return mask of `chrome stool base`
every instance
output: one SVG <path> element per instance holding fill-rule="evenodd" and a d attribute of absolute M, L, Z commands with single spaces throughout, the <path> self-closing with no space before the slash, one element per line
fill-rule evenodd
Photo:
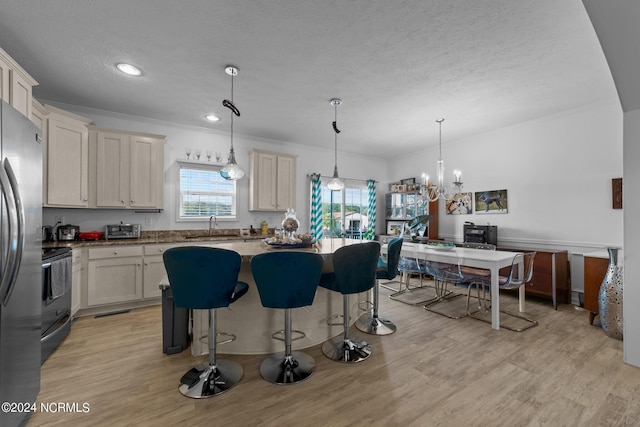
<path fill-rule="evenodd" d="M 344 339 L 343 335 L 340 335 L 324 342 L 322 346 L 322 353 L 331 360 L 348 363 L 354 363 L 362 361 L 368 358 L 371 353 L 371 349 L 366 341 L 359 342 L 355 342 L 350 339 Z"/>
<path fill-rule="evenodd" d="M 284 352 L 275 353 L 263 360 L 260 365 L 260 373 L 263 379 L 271 383 L 280 385 L 295 384 L 304 381 L 314 372 L 315 366 L 315 361 L 313 357 L 305 353 L 297 351 L 292 351 L 290 356 L 286 356 Z"/>
<path fill-rule="evenodd" d="M 219 360 L 214 367 L 207 363 L 205 363 L 193 368 L 183 375 L 179 389 L 180 393 L 187 397 L 198 399 L 212 397 L 222 393 L 235 386 L 243 378 L 243 368 L 237 362 L 228 360 Z"/>
<path fill-rule="evenodd" d="M 389 320 L 381 319 L 375 316 L 370 313 L 364 313 L 355 323 L 355 327 L 361 331 L 371 335 L 375 335 L 382 336 L 391 334 L 395 332 L 397 328 L 395 324 Z"/>

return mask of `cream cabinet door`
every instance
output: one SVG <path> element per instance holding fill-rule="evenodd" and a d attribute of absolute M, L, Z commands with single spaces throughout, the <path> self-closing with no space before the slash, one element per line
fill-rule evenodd
<path fill-rule="evenodd" d="M 15 70 L 10 70 L 9 75 L 9 79 L 10 89 L 9 93 L 10 97 L 10 103 L 15 109 L 19 111 L 28 118 L 31 118 L 32 98 L 32 86 L 30 82 L 24 78 Z"/>
<path fill-rule="evenodd" d="M 85 122 L 77 121 L 71 118 L 60 115 L 54 112 L 50 112 L 47 122 L 47 153 L 46 157 L 47 165 L 47 196 L 45 205 L 63 207 L 88 207 L 88 129 Z"/>
<path fill-rule="evenodd" d="M 136 208 L 163 208 L 163 162 L 164 140 L 142 136 L 132 135 L 130 146 L 130 206 Z"/>
<path fill-rule="evenodd" d="M 87 301 L 89 306 L 95 306 L 107 304 L 141 300 L 142 296 L 142 279 L 143 275 L 142 260 L 142 256 L 135 257 L 129 257 L 89 260 L 88 265 Z"/>
<path fill-rule="evenodd" d="M 159 287 L 160 282 L 166 274 L 166 272 L 162 256 L 145 256 L 144 261 L 143 293 L 143 298 L 148 298 L 159 297 L 163 294 Z"/>
<path fill-rule="evenodd" d="M 95 145 L 96 157 L 96 207 L 128 207 L 129 203 L 129 158 L 128 151 L 130 138 L 127 134 L 111 132 L 95 132 L 91 131 L 90 137 L 92 150 Z"/>
<path fill-rule="evenodd" d="M 90 126 L 90 159 L 90 186 L 95 189 L 95 197 L 91 196 L 90 207 L 103 208 L 163 208 L 164 137 L 148 134 L 144 134 L 100 128 Z"/>
<path fill-rule="evenodd" d="M 8 103 L 28 118 L 31 119 L 32 101 L 32 87 L 38 84 L 33 78 L 3 50 L 0 47 L 0 99 Z"/>
<path fill-rule="evenodd" d="M 256 178 L 253 184 L 255 187 L 255 198 L 257 202 L 253 209 L 262 210 L 275 210 L 277 198 L 276 186 L 277 168 L 277 155 L 265 153 L 257 153 L 256 159 L 257 165 Z"/>
<path fill-rule="evenodd" d="M 250 192 L 249 209 L 261 211 L 283 211 L 289 208 L 296 208 L 296 190 L 295 186 L 296 172 L 296 156 L 278 153 L 266 152 L 255 150 L 251 153 L 250 178 Z"/>
<path fill-rule="evenodd" d="M 296 209 L 296 158 L 285 156 L 278 156 L 277 161 L 277 178 L 276 182 L 277 200 L 276 206 L 278 210 L 286 210 L 290 208 Z"/>

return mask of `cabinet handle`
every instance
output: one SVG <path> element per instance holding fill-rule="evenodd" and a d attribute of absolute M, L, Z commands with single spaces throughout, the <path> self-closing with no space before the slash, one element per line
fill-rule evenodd
<path fill-rule="evenodd" d="M 124 200 L 120 200 L 122 201 L 120 202 L 124 204 L 126 202 Z"/>
<path fill-rule="evenodd" d="M 116 251 L 114 251 L 114 254 L 116 255 L 119 253 Z"/>

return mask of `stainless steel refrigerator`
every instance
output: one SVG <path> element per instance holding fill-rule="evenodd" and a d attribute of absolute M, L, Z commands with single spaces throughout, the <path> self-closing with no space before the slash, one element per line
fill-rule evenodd
<path fill-rule="evenodd" d="M 0 111 L 0 313 L 0 403 L 6 402 L 19 404 L 34 403 L 40 388 L 40 367 L 42 283 L 41 242 L 42 230 L 42 150 L 38 128 L 11 106 L 2 101 Z M 15 407 L 6 412 L 4 405 L 0 415 L 0 426 L 16 426 L 23 422 L 27 414 Z"/>

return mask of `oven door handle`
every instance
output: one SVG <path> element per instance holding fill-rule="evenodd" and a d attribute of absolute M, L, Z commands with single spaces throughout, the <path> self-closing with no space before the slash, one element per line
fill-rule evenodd
<path fill-rule="evenodd" d="M 8 216 L 8 241 L 1 244 L 6 244 L 7 256 L 2 276 L 0 279 L 0 301 L 5 307 L 8 302 L 20 268 L 25 237 L 24 228 L 24 209 L 18 189 L 18 185 L 12 168 L 8 158 L 5 158 L 0 169 L 0 185 L 7 208 Z"/>

